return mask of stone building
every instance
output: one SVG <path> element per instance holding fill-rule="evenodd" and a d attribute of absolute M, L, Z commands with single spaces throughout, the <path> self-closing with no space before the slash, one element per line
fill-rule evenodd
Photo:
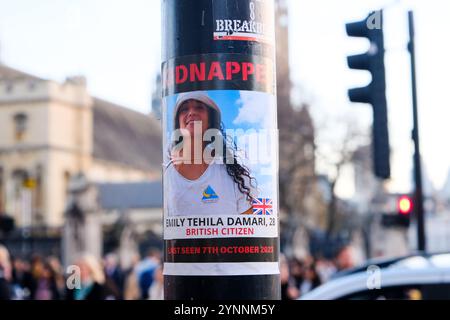
<path fill-rule="evenodd" d="M 43 227 L 56 230 L 63 225 L 68 185 L 70 178 L 80 173 L 84 174 L 88 180 L 102 183 L 151 181 L 160 179 L 162 158 L 161 151 L 161 131 L 159 122 L 151 117 L 94 97 L 89 94 L 84 77 L 70 77 L 63 83 L 43 79 L 0 64 L 0 211 L 12 216 L 19 227 Z"/>

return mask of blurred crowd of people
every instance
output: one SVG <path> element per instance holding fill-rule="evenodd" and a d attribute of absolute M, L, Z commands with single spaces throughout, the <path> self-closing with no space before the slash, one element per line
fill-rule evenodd
<path fill-rule="evenodd" d="M 303 259 L 293 258 L 288 259 L 282 254 L 280 258 L 280 267 L 281 289 L 282 300 L 295 300 L 322 284 L 328 281 L 335 273 L 355 266 L 355 256 L 351 246 L 347 246 L 342 248 L 338 253 L 334 259 L 328 259 L 321 257 L 313 257 L 307 254 Z"/>
<path fill-rule="evenodd" d="M 0 245 L 0 300 L 132 300 L 144 299 L 157 300 L 163 300 L 163 282 L 161 252 L 155 248 L 149 250 L 147 255 L 142 259 L 137 256 L 133 259 L 132 266 L 125 269 L 120 266 L 118 256 L 112 253 L 108 254 L 101 260 L 89 254 L 81 255 L 73 265 L 64 268 L 58 258 L 53 256 L 43 257 L 38 255 L 34 255 L 28 259 L 16 257 L 11 257 L 6 247 Z"/>
<path fill-rule="evenodd" d="M 0 300 L 146 300 L 163 300 L 163 278 L 161 252 L 157 248 L 150 249 L 143 259 L 136 255 L 130 267 L 125 269 L 120 266 L 118 256 L 113 253 L 107 254 L 101 261 L 93 256 L 86 254 L 79 257 L 74 265 L 64 269 L 58 258 L 53 256 L 45 257 L 34 255 L 28 260 L 16 257 L 11 257 L 6 247 L 0 245 Z M 282 298 L 288 300 L 296 299 L 329 280 L 334 273 L 354 266 L 354 256 L 350 247 L 344 247 L 334 259 L 316 258 L 307 255 L 304 259 L 280 257 L 280 271 Z"/>

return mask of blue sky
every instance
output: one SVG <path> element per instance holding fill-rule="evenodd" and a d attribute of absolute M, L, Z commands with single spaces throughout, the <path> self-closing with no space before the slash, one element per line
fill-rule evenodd
<path fill-rule="evenodd" d="M 318 126 L 327 119 L 332 123 L 336 117 L 349 114 L 360 125 L 367 128 L 371 122 L 371 107 L 349 103 L 346 93 L 348 88 L 365 85 L 370 79 L 368 74 L 347 69 L 346 55 L 364 52 L 367 48 L 366 41 L 348 38 L 345 33 L 345 23 L 362 19 L 372 10 L 385 8 L 385 37 L 389 116 L 392 153 L 392 178 L 389 189 L 399 192 L 410 191 L 412 165 L 410 77 L 409 58 L 406 51 L 407 37 L 407 9 L 415 11 L 418 88 L 422 153 L 425 167 L 435 185 L 440 188 L 446 179 L 450 161 L 450 151 L 445 142 L 450 137 L 448 92 L 450 68 L 449 18 L 450 2 L 446 0 L 340 0 L 290 0 L 290 49 L 291 77 L 295 86 L 293 101 L 309 101 L 312 107 L 311 111 Z M 150 111 L 150 99 L 156 72 L 160 69 L 161 33 L 160 0 L 39 0 L 0 0 L 0 59 L 13 67 L 47 78 L 62 81 L 68 76 L 81 74 L 87 76 L 89 89 L 94 95 L 146 113 Z M 333 136 L 337 136 L 335 128 L 331 125 L 318 136 L 319 143 L 333 143 Z M 319 163 L 318 169 L 324 170 Z"/>

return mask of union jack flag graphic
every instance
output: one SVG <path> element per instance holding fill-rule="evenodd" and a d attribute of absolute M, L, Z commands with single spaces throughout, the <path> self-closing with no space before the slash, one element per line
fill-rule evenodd
<path fill-rule="evenodd" d="M 253 200 L 253 214 L 258 215 L 272 215 L 273 213 L 273 203 L 272 199 L 266 198 L 259 198 Z"/>

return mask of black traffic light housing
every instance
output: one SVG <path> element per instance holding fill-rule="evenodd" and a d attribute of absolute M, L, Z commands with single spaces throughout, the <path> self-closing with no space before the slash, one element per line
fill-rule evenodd
<path fill-rule="evenodd" d="M 402 195 L 397 198 L 397 205 L 396 212 L 383 214 L 382 219 L 382 224 L 386 227 L 401 227 L 408 228 L 410 225 L 411 216 L 413 212 L 413 207 L 414 207 L 412 198 L 408 195 Z"/>
<path fill-rule="evenodd" d="M 373 111 L 373 139 L 372 137 L 374 170 L 375 176 L 387 180 L 390 176 L 390 154 L 387 113 L 385 70 L 384 59 L 384 45 L 383 26 L 382 11 L 377 11 L 370 14 L 364 20 L 346 24 L 346 30 L 348 35 L 352 37 L 366 37 L 370 42 L 370 48 L 366 53 L 350 56 L 347 59 L 348 65 L 350 69 L 366 70 L 370 72 L 372 76 L 372 81 L 368 86 L 359 88 L 353 88 L 348 91 L 348 95 L 351 102 L 364 103 L 368 103 L 372 105 Z M 377 23 L 371 23 L 373 19 Z"/>

